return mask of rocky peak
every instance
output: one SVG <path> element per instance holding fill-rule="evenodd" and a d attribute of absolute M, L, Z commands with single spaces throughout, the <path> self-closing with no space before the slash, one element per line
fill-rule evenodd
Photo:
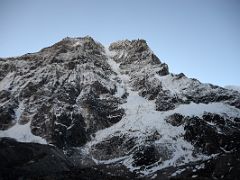
<path fill-rule="evenodd" d="M 153 61 L 151 61 L 149 62 L 155 64 L 159 64 L 161 63 L 159 59 L 155 56 L 148 46 L 146 41 L 142 39 L 137 39 L 139 40 L 134 40 L 130 41 L 128 40 L 113 42 L 115 43 L 110 44 L 109 49 L 110 51 L 114 51 L 121 52 L 123 55 L 125 51 L 125 53 L 130 54 L 131 57 L 130 58 L 135 55 L 136 56 L 142 54 L 146 56 L 153 56 L 149 58 Z M 140 59 L 143 60 L 145 59 Z"/>
<path fill-rule="evenodd" d="M 133 41 L 127 40 L 119 41 L 111 43 L 109 47 L 110 50 L 135 50 L 136 52 L 140 52 L 146 50 L 150 49 L 149 48 L 146 41 L 142 39 L 137 39 L 139 40 L 131 40 Z"/>
<path fill-rule="evenodd" d="M 110 75 L 113 73 L 108 63 L 103 46 L 95 41 L 90 37 L 82 38 L 66 38 L 50 47 L 44 49 L 37 53 L 29 54 L 9 60 L 1 61 L 0 66 L 2 71 L 1 94 L 8 94 L 8 99 L 2 99 L 1 111 L 5 118 L 1 118 L 2 129 L 7 129 L 12 126 L 21 124 L 25 125 L 34 136 L 40 136 L 47 140 L 47 141 L 60 147 L 69 145 L 74 146 L 84 144 L 89 139 L 91 134 L 98 130 L 109 126 L 119 120 L 123 114 L 123 110 L 118 108 L 119 100 L 113 96 L 116 89 L 114 82 L 110 79 Z M 111 113 L 115 114 L 117 118 L 108 118 Z M 108 111 L 103 113 L 101 109 L 108 109 Z M 99 97 L 103 94 L 108 98 L 104 98 Z M 77 141 L 70 139 L 80 137 Z"/>
<path fill-rule="evenodd" d="M 55 51 L 53 50 L 59 51 L 59 50 L 64 52 L 77 50 L 78 47 L 81 47 L 85 49 L 83 50 L 96 50 L 103 51 L 104 48 L 103 47 L 101 44 L 96 42 L 93 38 L 89 36 L 84 36 L 86 37 L 79 37 L 75 38 L 67 37 L 58 42 L 51 46 L 47 48 L 42 49 L 40 52 L 45 52 L 46 50 L 50 50 Z"/>

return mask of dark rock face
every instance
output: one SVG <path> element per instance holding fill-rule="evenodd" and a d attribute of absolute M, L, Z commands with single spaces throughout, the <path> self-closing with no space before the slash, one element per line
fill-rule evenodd
<path fill-rule="evenodd" d="M 168 117 L 167 117 L 166 121 L 172 125 L 175 126 L 179 126 L 183 124 L 184 122 L 184 116 L 178 113 L 174 113 L 176 114 L 173 114 Z"/>
<path fill-rule="evenodd" d="M 186 97 L 187 97 L 189 101 L 192 101 L 196 103 L 207 103 L 205 104 L 212 102 L 224 102 L 237 108 L 239 108 L 240 99 L 239 95 L 240 94 L 236 92 L 234 93 L 229 93 L 231 92 L 227 90 L 217 86 L 214 86 L 210 84 L 209 86 L 211 89 L 212 90 L 204 92 L 206 89 L 205 88 L 200 86 L 194 90 L 190 92 L 189 91 L 187 95 L 186 93 Z M 203 91 L 204 93 L 202 93 Z"/>
<path fill-rule="evenodd" d="M 138 79 L 134 82 L 133 83 L 133 87 L 138 87 L 137 91 L 138 89 L 139 91 L 139 95 L 143 96 L 144 97 L 145 97 L 150 100 L 154 100 L 158 95 L 161 90 L 161 86 L 160 84 L 156 84 L 156 86 L 153 86 L 152 83 L 154 82 L 149 81 L 148 77 L 146 76 L 147 77 L 143 76 L 145 77 L 139 77 L 139 79 Z"/>
<path fill-rule="evenodd" d="M 140 147 L 138 151 L 133 155 L 134 163 L 133 161 L 133 166 L 147 166 L 153 164 L 157 162 L 161 159 L 161 156 L 154 146 L 142 146 L 144 147 Z"/>
<path fill-rule="evenodd" d="M 0 130 L 5 130 L 12 126 L 15 123 L 13 122 L 15 115 L 14 110 L 10 107 L 0 107 Z"/>
<path fill-rule="evenodd" d="M 128 172 L 128 171 L 119 165 L 105 166 L 97 166 L 90 168 L 73 167 L 73 165 L 63 153 L 55 148 L 50 146 L 31 143 L 20 143 L 10 139 L 1 139 L 0 144 L 1 147 L 0 152 L 0 179 L 17 179 L 21 178 L 28 179 L 78 179 L 76 178 L 85 179 L 141 179 L 136 174 Z M 155 177 L 155 179 L 169 179 L 172 173 L 181 170 L 182 173 L 172 179 L 191 179 L 196 176 L 199 179 L 206 179 L 208 180 L 216 178 L 227 179 L 237 179 L 239 175 L 240 166 L 239 148 L 230 153 L 223 154 L 211 160 L 195 162 L 178 167 L 165 168 L 159 171 Z M 136 157 L 140 157 L 139 162 L 145 166 L 151 162 L 156 162 L 157 159 L 153 152 L 155 152 L 154 148 L 150 146 L 141 150 L 145 149 L 145 153 L 141 152 Z M 146 154 L 143 157 L 142 154 Z"/>
<path fill-rule="evenodd" d="M 208 113 L 208 114 L 203 115 L 203 119 L 201 119 L 197 117 L 185 118 L 186 124 L 184 128 L 185 128 L 186 132 L 184 136 L 185 139 L 192 142 L 196 147 L 200 147 L 203 152 L 209 154 L 214 154 L 223 152 L 227 151 L 231 151 L 240 148 L 240 144 L 239 140 L 240 136 L 239 123 L 235 123 L 228 119 L 225 119 L 219 115 L 215 114 Z"/>
<path fill-rule="evenodd" d="M 162 68 L 158 71 L 156 73 L 160 75 L 161 76 L 165 76 L 169 74 L 169 69 L 167 64 L 163 63 L 162 63 L 160 67 Z"/>
<path fill-rule="evenodd" d="M 120 161 L 126 159 L 123 157 L 131 156 L 132 154 L 133 161 L 132 163 L 133 167 L 142 167 L 142 168 L 150 166 L 154 164 L 160 164 L 167 159 L 171 158 L 171 154 L 165 146 L 159 145 L 153 145 L 153 143 L 161 138 L 160 134 L 157 131 L 152 134 L 146 137 L 144 142 L 143 144 L 139 144 L 138 139 L 137 137 L 130 137 L 126 135 L 122 136 L 118 135 L 108 138 L 101 142 L 94 145 L 91 150 L 91 154 L 94 158 L 99 160 L 101 161 L 105 161 L 113 159 L 119 159 L 119 163 Z"/>
<path fill-rule="evenodd" d="M 76 146 L 80 146 L 86 143 L 88 138 L 87 134 L 84 128 L 85 127 L 85 123 L 83 118 L 81 114 L 72 114 L 72 119 L 70 119 L 71 115 L 67 114 L 62 114 L 61 116 L 57 118 L 55 125 L 54 123 L 52 139 L 54 140 L 53 144 L 55 144 L 60 147 L 67 146 L 67 147 Z"/>
<path fill-rule="evenodd" d="M 205 113 L 203 116 L 203 120 L 208 121 L 206 122 L 214 123 L 218 125 L 224 126 L 225 124 L 225 122 L 224 118 L 219 115 L 220 114 Z"/>
<path fill-rule="evenodd" d="M 239 176 L 240 164 L 239 149 L 237 150 L 226 154 L 222 154 L 210 160 L 204 161 L 200 161 L 188 164 L 178 167 L 172 167 L 163 169 L 159 171 L 155 177 L 155 179 L 172 179 L 176 180 L 189 179 L 197 179 L 201 180 L 224 179 L 228 180 L 232 179 L 237 180 Z M 176 176 L 169 178 L 173 173 L 174 173 L 178 174 Z M 177 172 L 182 172 L 180 173 L 176 173 Z"/>
<path fill-rule="evenodd" d="M 171 110 L 175 108 L 175 103 L 179 102 L 177 101 L 179 100 L 175 98 L 177 97 L 172 96 L 171 97 L 167 91 L 163 92 L 165 91 L 161 92 L 160 92 L 157 97 L 156 102 L 156 110 L 160 111 L 164 111 Z"/>
<path fill-rule="evenodd" d="M 34 175 L 35 177 L 49 174 L 53 173 L 57 173 L 61 172 L 68 171 L 73 167 L 72 162 L 68 161 L 64 154 L 59 150 L 53 147 L 47 145 L 43 145 L 34 143 L 19 143 L 14 140 L 10 139 L 6 139 L 2 138 L 4 139 L 0 139 L 0 148 L 1 146 L 0 153 L 0 177 L 7 177 L 7 176 L 11 177 L 16 178 L 15 176 L 25 176 Z"/>
<path fill-rule="evenodd" d="M 6 90 L 2 90 L 1 92 L 0 90 L 0 101 L 1 103 L 6 101 L 10 99 L 10 92 Z"/>
<path fill-rule="evenodd" d="M 123 137 L 118 136 L 114 136 L 102 142 L 97 144 L 92 147 L 92 152 L 94 157 L 100 160 L 106 160 L 123 157 L 131 152 L 136 144 L 135 139 L 133 138 L 129 139 L 127 136 Z"/>
<path fill-rule="evenodd" d="M 105 166 L 85 167 L 75 167 L 68 157 L 64 155 L 62 151 L 52 146 L 33 143 L 24 143 L 16 142 L 15 140 L 6 138 L 2 138 L 0 141 L 0 179 L 6 180 L 9 179 L 85 179 L 110 179 L 135 179 L 137 176 L 120 166 L 116 166 L 115 170 L 113 166 L 111 170 Z M 124 176 L 121 175 L 124 174 Z"/>

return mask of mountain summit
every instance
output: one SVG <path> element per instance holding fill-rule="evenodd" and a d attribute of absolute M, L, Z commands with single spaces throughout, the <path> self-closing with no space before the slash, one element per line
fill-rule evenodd
<path fill-rule="evenodd" d="M 106 47 L 88 36 L 81 38 L 65 38 L 60 42 L 36 52 L 13 58 L 0 59 L 0 175 L 3 179 L 20 178 L 32 178 L 73 179 L 77 178 L 88 179 L 132 179 L 136 178 L 149 179 L 191 178 L 220 179 L 237 179 L 240 171 L 240 92 L 209 84 L 204 84 L 195 79 L 188 78 L 183 74 L 174 74 L 169 72 L 168 65 L 162 62 L 151 50 L 145 40 L 127 40 L 115 42 Z"/>

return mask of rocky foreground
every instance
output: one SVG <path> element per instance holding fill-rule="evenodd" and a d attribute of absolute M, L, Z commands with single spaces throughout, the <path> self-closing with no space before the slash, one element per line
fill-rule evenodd
<path fill-rule="evenodd" d="M 121 41 L 112 43 L 109 47 L 105 47 L 90 37 L 82 38 L 66 38 L 50 47 L 45 48 L 38 52 L 24 55 L 20 57 L 0 59 L 0 179 L 129 179 L 238 179 L 240 168 L 240 92 L 208 84 L 204 84 L 195 79 L 191 79 L 182 74 L 176 74 L 170 73 L 167 64 L 161 62 L 158 58 L 150 49 L 145 40 Z"/>

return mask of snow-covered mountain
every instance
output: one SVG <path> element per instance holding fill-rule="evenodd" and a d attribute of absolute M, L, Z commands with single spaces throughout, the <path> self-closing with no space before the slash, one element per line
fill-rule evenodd
<path fill-rule="evenodd" d="M 223 87 L 230 90 L 234 90 L 240 92 L 240 86 L 236 86 L 231 85 Z"/>
<path fill-rule="evenodd" d="M 96 175 L 86 174 L 74 170 L 86 168 L 91 172 L 96 170 L 100 171 L 99 178 L 120 178 L 125 179 L 142 178 L 163 179 L 188 177 L 189 178 L 231 178 L 238 178 L 240 163 L 239 157 L 240 131 L 240 93 L 210 84 L 204 84 L 195 79 L 191 79 L 182 74 L 174 74 L 169 72 L 167 64 L 163 63 L 150 49 L 145 40 L 125 40 L 112 43 L 109 47 L 105 47 L 89 37 L 81 38 L 66 38 L 50 47 L 45 48 L 38 52 L 14 58 L 0 59 L 0 137 L 9 137 L 25 143 L 20 143 L 7 139 L 0 141 L 5 149 L 0 152 L 0 157 L 9 156 L 8 151 L 19 153 L 12 146 L 20 148 L 30 148 L 33 153 L 29 160 L 35 159 L 27 168 L 41 167 L 41 172 L 45 172 L 44 161 L 35 154 L 34 146 L 45 149 L 44 153 L 49 156 L 53 153 L 60 157 L 56 161 L 62 162 L 60 167 L 51 171 L 59 173 L 65 178 L 83 177 L 96 179 Z M 18 165 L 10 165 L 6 162 L 0 165 L 5 171 L 10 170 L 6 167 L 18 169 L 16 176 L 29 176 L 29 174 L 21 174 Z M 41 174 L 36 170 L 36 175 L 47 176 L 50 172 Z M 36 165 L 36 155 L 39 162 L 44 162 Z M 75 175 L 63 174 L 65 171 Z M 31 144 L 34 142 L 47 145 Z M 26 170 L 26 165 L 21 167 Z M 13 158 L 11 163 L 17 160 Z"/>

